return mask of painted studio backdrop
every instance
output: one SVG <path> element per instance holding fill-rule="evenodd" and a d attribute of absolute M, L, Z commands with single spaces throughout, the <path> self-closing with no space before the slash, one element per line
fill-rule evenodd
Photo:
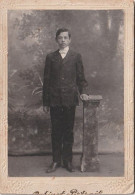
<path fill-rule="evenodd" d="M 87 79 L 89 86 L 89 94 L 94 95 L 102 95 L 103 99 L 101 102 L 98 112 L 99 126 L 99 152 L 123 152 L 123 73 L 124 60 L 123 59 L 123 43 L 124 39 L 123 28 L 123 12 L 119 10 L 102 11 L 78 10 L 15 10 L 8 12 L 8 105 L 8 137 L 9 135 L 8 144 L 9 154 L 31 154 L 49 152 L 51 151 L 51 130 L 50 115 L 43 112 L 42 101 L 43 70 L 44 70 L 46 56 L 49 52 L 57 50 L 57 45 L 55 41 L 55 34 L 58 28 L 64 27 L 70 29 L 72 38 L 71 47 L 82 55 L 86 79 Z M 80 106 L 77 107 L 74 131 L 75 136 L 74 147 L 74 151 L 81 152 L 82 148 L 82 116 L 82 102 L 80 102 Z"/>

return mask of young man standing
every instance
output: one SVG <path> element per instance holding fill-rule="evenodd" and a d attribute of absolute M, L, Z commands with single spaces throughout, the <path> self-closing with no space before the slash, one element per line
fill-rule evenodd
<path fill-rule="evenodd" d="M 51 137 L 52 141 L 52 145 L 53 161 L 51 165 L 47 170 L 47 173 L 54 172 L 57 168 L 61 166 L 61 161 L 63 161 L 63 165 L 69 172 L 73 172 L 72 163 L 72 149 L 74 138 L 73 134 L 73 130 L 75 114 L 75 109 L 78 104 L 78 92 L 79 90 L 81 100 L 87 100 L 88 98 L 85 92 L 88 84 L 85 79 L 81 55 L 70 49 L 69 46 L 71 42 L 71 35 L 68 29 L 59 29 L 56 33 L 56 42 L 58 43 L 59 49 L 56 51 L 47 55 L 45 65 L 44 75 L 43 92 L 43 110 L 46 112 L 50 112 L 52 127 L 52 132 Z"/>

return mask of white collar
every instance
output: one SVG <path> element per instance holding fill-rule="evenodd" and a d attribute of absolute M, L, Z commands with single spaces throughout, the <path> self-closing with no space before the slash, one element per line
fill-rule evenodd
<path fill-rule="evenodd" d="M 69 49 L 69 46 L 65 47 L 64 49 L 60 49 L 59 52 L 63 52 L 67 53 Z"/>

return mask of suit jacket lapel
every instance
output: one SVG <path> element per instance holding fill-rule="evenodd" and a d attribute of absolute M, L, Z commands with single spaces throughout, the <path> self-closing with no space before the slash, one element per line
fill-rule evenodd
<path fill-rule="evenodd" d="M 61 62 L 65 63 L 71 59 L 74 54 L 73 53 L 71 49 L 69 49 L 66 56 L 64 56 L 66 57 L 62 59 L 61 54 L 60 55 L 59 50 L 56 51 L 54 56 L 53 59 L 55 62 Z"/>
<path fill-rule="evenodd" d="M 58 62 L 62 61 L 62 58 L 59 52 L 59 50 L 57 50 L 54 54 L 53 61 Z"/>
<path fill-rule="evenodd" d="M 70 48 L 67 53 L 67 54 L 63 60 L 63 63 L 65 63 L 70 60 L 73 55 L 72 50 Z"/>

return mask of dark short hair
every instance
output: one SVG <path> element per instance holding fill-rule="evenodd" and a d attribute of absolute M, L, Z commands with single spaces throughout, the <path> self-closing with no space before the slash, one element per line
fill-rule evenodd
<path fill-rule="evenodd" d="M 60 33 L 64 32 L 68 32 L 69 38 L 71 38 L 71 34 L 69 30 L 65 28 L 61 28 L 57 30 L 56 35 L 56 40 L 57 38 L 60 34 Z"/>

